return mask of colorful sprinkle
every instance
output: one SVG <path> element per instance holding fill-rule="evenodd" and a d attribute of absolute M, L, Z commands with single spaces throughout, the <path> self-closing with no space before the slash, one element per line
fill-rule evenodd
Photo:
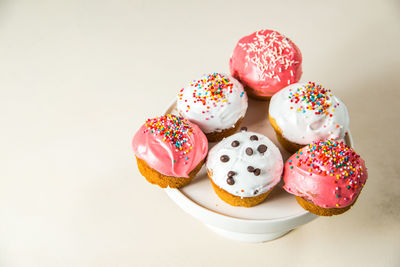
<path fill-rule="evenodd" d="M 302 105 L 296 110 L 303 113 L 309 111 L 313 111 L 316 115 L 323 114 L 331 117 L 335 107 L 336 106 L 332 107 L 332 103 L 331 98 L 332 97 L 331 90 L 323 88 L 321 85 L 311 82 L 310 82 L 304 87 L 290 90 L 289 98 L 291 103 L 296 104 L 300 103 Z M 335 126 L 339 129 L 339 124 Z"/>
<path fill-rule="evenodd" d="M 331 139 L 330 140 L 318 141 L 308 145 L 304 148 L 300 149 L 297 153 L 304 153 L 304 157 L 298 161 L 298 166 L 305 166 L 310 173 L 327 176 L 334 176 L 332 182 L 337 183 L 336 181 L 342 179 L 345 183 L 347 190 L 352 190 L 356 191 L 357 185 L 362 183 L 362 178 L 364 175 L 364 171 L 361 164 L 360 157 L 352 148 L 348 146 L 342 141 L 338 141 Z M 340 192 L 341 188 L 336 185 L 334 193 L 335 197 L 340 201 Z"/>
<path fill-rule="evenodd" d="M 212 73 L 203 78 L 190 82 L 188 88 L 193 91 L 192 95 L 194 103 L 198 103 L 204 106 L 206 113 L 211 108 L 210 105 L 214 107 L 218 105 L 222 107 L 227 104 L 230 104 L 226 98 L 227 94 L 232 93 L 233 85 L 229 78 L 222 74 L 218 73 Z M 182 88 L 177 96 L 181 101 L 183 97 L 183 92 L 186 88 Z M 190 105 L 186 105 L 186 113 L 190 109 Z M 244 93 L 243 91 L 239 97 L 243 97 Z M 206 118 L 207 121 L 210 118 Z"/>
<path fill-rule="evenodd" d="M 182 151 L 180 158 L 183 158 L 183 155 L 185 155 L 192 149 L 192 145 L 190 144 L 190 140 L 189 136 L 193 134 L 193 129 L 187 120 L 181 117 L 176 116 L 171 114 L 166 115 L 146 120 L 145 126 L 148 131 L 153 134 L 162 136 L 163 137 L 162 141 L 172 144 L 177 150 Z M 186 155 L 185 160 L 190 159 Z M 173 163 L 176 163 L 176 160 L 173 160 Z"/>

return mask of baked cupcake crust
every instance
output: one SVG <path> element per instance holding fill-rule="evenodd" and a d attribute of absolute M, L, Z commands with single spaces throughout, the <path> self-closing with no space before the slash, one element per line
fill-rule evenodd
<path fill-rule="evenodd" d="M 209 142 L 217 142 L 223 139 L 224 138 L 232 135 L 237 131 L 241 124 L 243 120 L 243 117 L 239 119 L 232 128 L 226 129 L 219 132 L 218 131 L 205 134 Z"/>
<path fill-rule="evenodd" d="M 207 172 L 211 183 L 214 190 L 220 199 L 232 206 L 251 207 L 255 206 L 263 202 L 269 195 L 272 192 L 273 188 L 266 192 L 254 197 L 244 197 L 234 196 L 218 186 L 213 182 L 211 174 Z"/>
<path fill-rule="evenodd" d="M 306 210 L 316 215 L 323 216 L 328 216 L 339 215 L 347 211 L 354 205 L 356 201 L 355 201 L 350 205 L 346 207 L 338 208 L 322 208 L 303 198 L 296 196 L 296 200 L 300 206 L 301 206 Z"/>
<path fill-rule="evenodd" d="M 268 101 L 270 100 L 272 96 L 262 96 L 256 93 L 256 91 L 248 86 L 246 86 L 244 87 L 246 92 L 248 96 L 254 99 L 262 101 Z"/>
<path fill-rule="evenodd" d="M 282 135 L 282 131 L 276 123 L 275 119 L 273 119 L 269 114 L 269 120 L 272 126 L 275 131 L 276 137 L 277 135 L 278 142 L 282 145 L 285 150 L 291 153 L 294 153 L 304 146 L 304 145 L 297 144 L 292 142 L 288 140 Z"/>
<path fill-rule="evenodd" d="M 138 168 L 140 172 L 146 179 L 146 180 L 152 184 L 158 185 L 162 188 L 170 187 L 171 188 L 180 188 L 188 184 L 193 180 L 196 175 L 200 170 L 204 162 L 204 160 L 199 163 L 189 174 L 189 177 L 176 177 L 164 175 L 158 172 L 152 168 L 143 160 L 137 157 L 136 157 Z"/>

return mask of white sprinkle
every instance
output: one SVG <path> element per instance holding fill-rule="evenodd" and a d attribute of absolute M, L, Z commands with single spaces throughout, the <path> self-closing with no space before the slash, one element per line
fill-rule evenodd
<path fill-rule="evenodd" d="M 267 78 L 271 78 L 280 79 L 275 77 L 274 69 L 279 65 L 279 72 L 282 72 L 280 65 L 284 67 L 285 70 L 295 63 L 294 60 L 291 60 L 288 53 L 291 51 L 291 47 L 286 38 L 278 33 L 276 32 L 272 32 L 265 35 L 265 31 L 262 30 L 255 33 L 254 42 L 244 44 L 239 42 L 239 46 L 244 50 L 251 56 L 246 55 L 245 60 L 251 62 L 257 66 L 261 73 L 260 78 L 261 80 L 265 80 Z"/>

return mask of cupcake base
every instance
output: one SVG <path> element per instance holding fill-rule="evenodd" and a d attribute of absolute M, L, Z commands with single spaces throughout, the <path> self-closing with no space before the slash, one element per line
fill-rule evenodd
<path fill-rule="evenodd" d="M 221 130 L 223 131 L 217 132 L 205 133 L 206 136 L 209 142 L 216 142 L 220 141 L 224 138 L 234 134 L 237 131 L 243 120 L 243 117 L 239 119 L 232 128 Z"/>
<path fill-rule="evenodd" d="M 254 99 L 265 101 L 269 101 L 270 100 L 272 96 L 261 96 L 256 94 L 255 90 L 249 87 L 245 86 L 245 90 L 248 96 Z"/>
<path fill-rule="evenodd" d="M 214 190 L 220 199 L 232 206 L 250 207 L 255 206 L 259 204 L 265 200 L 271 192 L 272 192 L 273 188 L 266 192 L 257 196 L 253 197 L 241 197 L 233 195 L 218 186 L 212 181 L 211 177 L 209 177 Z"/>
<path fill-rule="evenodd" d="M 316 215 L 323 216 L 329 216 L 338 215 L 343 213 L 347 211 L 353 206 L 356 201 L 356 200 L 350 205 L 346 207 L 338 208 L 323 208 L 318 206 L 307 200 L 300 197 L 296 196 L 296 199 L 300 206 L 301 206 L 306 210 Z"/>
<path fill-rule="evenodd" d="M 140 172 L 146 179 L 146 180 L 152 184 L 158 185 L 162 188 L 170 187 L 171 188 L 179 188 L 184 186 L 190 183 L 202 167 L 204 160 L 203 160 L 189 173 L 189 177 L 179 177 L 167 176 L 160 173 L 149 166 L 146 161 L 136 157 L 138 168 Z"/>
<path fill-rule="evenodd" d="M 301 148 L 305 146 L 306 145 L 302 145 L 295 143 L 294 143 L 288 140 L 282 135 L 282 131 L 278 125 L 277 124 L 275 119 L 270 116 L 269 115 L 269 120 L 272 126 L 275 131 L 277 138 L 279 142 L 283 147 L 286 150 L 291 153 L 295 153 L 296 152 Z"/>

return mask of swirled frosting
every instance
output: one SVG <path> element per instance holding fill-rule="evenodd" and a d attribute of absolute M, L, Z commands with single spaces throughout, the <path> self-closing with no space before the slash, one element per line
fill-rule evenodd
<path fill-rule="evenodd" d="M 206 165 L 208 171 L 211 175 L 211 178 L 216 185 L 233 195 L 243 197 L 253 197 L 269 191 L 273 187 L 280 181 L 283 169 L 283 162 L 281 154 L 278 148 L 265 136 L 258 133 L 242 131 L 224 139 L 212 148 L 209 152 Z"/>
<path fill-rule="evenodd" d="M 272 97 L 269 106 L 269 116 L 274 119 L 281 130 L 284 137 L 290 141 L 301 145 L 305 145 L 317 140 L 330 139 L 343 139 L 349 128 L 349 118 L 347 108 L 341 100 L 332 94 L 330 90 L 324 88 L 320 85 L 310 82 L 308 83 L 298 83 L 287 86 Z"/>
<path fill-rule="evenodd" d="M 195 123 L 200 127 L 202 131 L 206 133 L 217 132 L 234 127 L 237 121 L 245 115 L 248 106 L 247 97 L 242 85 L 235 79 L 229 75 L 217 73 L 204 75 L 198 79 L 190 82 L 183 88 L 179 91 L 177 101 L 177 110 L 182 116 Z"/>
<path fill-rule="evenodd" d="M 342 141 L 328 140 L 314 142 L 301 149 L 289 158 L 285 164 L 284 174 L 283 178 L 285 184 L 283 188 L 288 192 L 295 195 L 306 199 L 323 208 L 337 208 L 349 206 L 354 202 L 362 189 L 368 176 L 364 161 L 353 149 L 349 147 Z"/>
<path fill-rule="evenodd" d="M 170 114 L 150 119 L 145 122 L 136 133 L 132 141 L 133 151 L 137 157 L 145 161 L 152 168 L 164 175 L 176 177 L 189 177 L 189 173 L 206 157 L 208 150 L 208 143 L 205 135 L 198 126 L 179 116 Z"/>
<path fill-rule="evenodd" d="M 299 81 L 302 74 L 302 56 L 300 51 L 292 41 L 278 32 L 271 30 L 261 30 L 240 39 L 235 48 L 229 62 L 231 75 L 236 78 L 244 85 L 253 89 L 256 95 L 265 97 L 271 96 L 278 91 L 288 85 Z"/>

